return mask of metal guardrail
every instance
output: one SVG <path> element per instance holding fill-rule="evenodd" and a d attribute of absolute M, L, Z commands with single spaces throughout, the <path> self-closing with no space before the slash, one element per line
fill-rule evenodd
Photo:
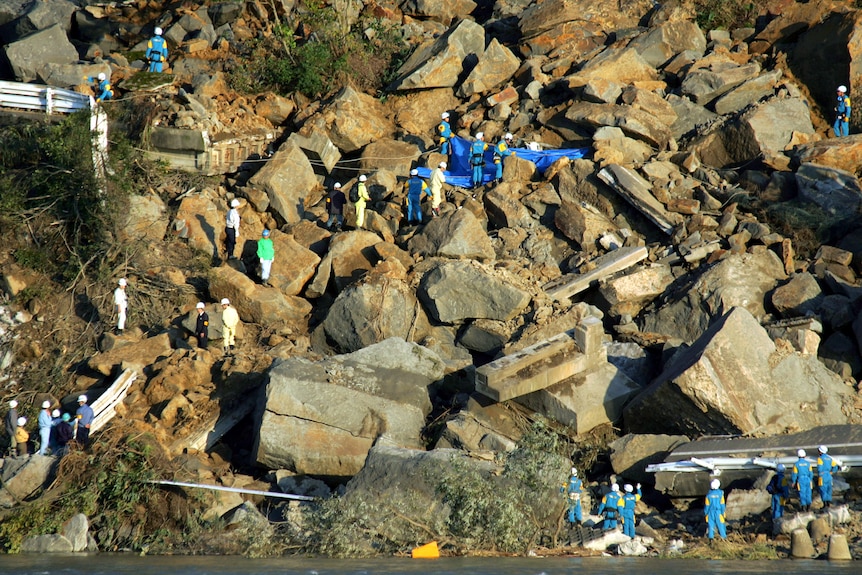
<path fill-rule="evenodd" d="M 81 110 L 95 108 L 95 102 L 92 96 L 65 89 L 44 85 L 4 81 L 0 81 L 0 107 L 43 112 L 50 115 L 56 113 L 71 113 Z"/>
<path fill-rule="evenodd" d="M 666 472 L 709 472 L 716 475 L 720 475 L 721 471 L 765 469 L 774 469 L 778 463 L 783 463 L 789 470 L 799 458 L 790 456 L 782 457 L 765 457 L 743 458 L 722 457 L 708 458 L 692 458 L 688 460 L 647 465 L 646 471 L 651 473 Z M 862 464 L 862 456 L 856 455 L 839 455 L 833 457 L 837 465 L 842 466 L 842 472 L 845 468 L 858 467 Z M 814 466 L 816 460 L 809 457 L 808 461 Z"/>

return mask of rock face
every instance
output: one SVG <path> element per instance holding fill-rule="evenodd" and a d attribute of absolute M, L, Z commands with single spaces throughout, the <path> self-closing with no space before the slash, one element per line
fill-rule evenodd
<path fill-rule="evenodd" d="M 431 315 L 438 321 L 446 323 L 460 323 L 466 320 L 482 318 L 508 321 L 525 308 L 530 300 L 530 295 L 483 271 L 481 267 L 467 262 L 452 262 L 439 265 L 423 277 L 418 294 L 420 300 Z"/>
<path fill-rule="evenodd" d="M 295 142 L 287 140 L 249 182 L 250 186 L 264 191 L 269 199 L 269 204 L 286 223 L 297 223 L 304 212 L 305 201 L 313 190 L 319 187 L 314 171 L 306 155 Z"/>
<path fill-rule="evenodd" d="M 770 250 L 754 254 L 731 255 L 710 268 L 692 282 L 681 287 L 680 291 L 671 296 L 672 300 L 653 313 L 645 314 L 642 330 L 672 335 L 687 341 L 695 341 L 706 329 L 712 320 L 736 306 L 743 307 L 756 317 L 763 317 L 765 313 L 764 305 L 765 294 L 775 287 L 777 281 L 786 278 L 782 262 Z"/>
<path fill-rule="evenodd" d="M 30 35 L 12 43 L 5 47 L 5 54 L 18 81 L 25 82 L 33 82 L 40 78 L 42 73 L 49 64 L 70 64 L 76 62 L 78 58 L 76 49 L 67 37 L 65 30 L 58 24 Z"/>
<path fill-rule="evenodd" d="M 777 347 L 752 315 L 743 308 L 734 308 L 713 325 L 688 349 L 679 353 L 649 387 L 625 409 L 626 428 L 634 432 L 654 432 L 660 430 L 670 433 L 731 434 L 777 434 L 792 430 L 805 430 L 816 426 L 847 421 L 841 410 L 846 388 L 840 378 L 810 356 L 804 356 L 785 347 Z"/>
<path fill-rule="evenodd" d="M 11 508 L 25 500 L 43 487 L 55 470 L 57 462 L 56 457 L 35 455 L 27 458 L 8 458 L 3 460 L 4 464 L 0 472 L 0 479 L 2 479 L 2 487 L 0 487 L 0 507 Z"/>
<path fill-rule="evenodd" d="M 442 376 L 444 365 L 438 356 L 426 348 L 396 339 L 390 339 L 350 355 L 335 357 L 318 364 L 296 357 L 276 363 L 269 371 L 269 382 L 259 402 L 257 413 L 259 428 L 254 450 L 258 464 L 271 468 L 284 468 L 303 474 L 330 476 L 352 476 L 358 472 L 374 442 L 383 436 L 396 445 L 413 448 L 421 447 L 420 434 L 431 407 L 427 387 Z"/>
<path fill-rule="evenodd" d="M 485 92 L 507 81 L 517 70 L 520 64 L 519 60 L 509 49 L 502 45 L 494 38 L 479 59 L 479 62 L 459 88 L 458 93 L 459 97 L 468 97 L 475 93 Z"/>

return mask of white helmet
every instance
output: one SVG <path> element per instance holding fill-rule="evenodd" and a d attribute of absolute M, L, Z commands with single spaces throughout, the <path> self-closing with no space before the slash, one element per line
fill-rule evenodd
<path fill-rule="evenodd" d="M 26 417 L 22 417 L 24 416 L 17 418 L 17 424 L 18 426 L 22 426 L 26 425 L 27 421 Z"/>
<path fill-rule="evenodd" d="M 117 285 L 125 287 L 127 284 L 127 280 L 124 278 L 120 278 Z"/>
<path fill-rule="evenodd" d="M 52 416 L 53 418 L 57 418 L 60 417 L 61 413 L 59 409 L 54 409 L 52 412 Z"/>
<path fill-rule="evenodd" d="M 822 454 L 824 454 L 828 453 L 828 447 L 824 445 L 820 445 L 822 446 L 819 446 L 818 451 Z"/>
<path fill-rule="evenodd" d="M 333 185 L 334 190 L 335 189 L 340 189 L 342 187 L 341 183 L 337 182 Z"/>
<path fill-rule="evenodd" d="M 710 485 L 712 489 L 719 489 L 720 487 L 720 483 L 719 479 L 713 479 Z"/>
<path fill-rule="evenodd" d="M 18 406 L 18 402 L 14 399 L 9 402 L 9 407 L 11 408 L 15 408 Z"/>
<path fill-rule="evenodd" d="M 43 400 L 42 407 L 43 409 L 47 409 L 50 408 L 51 404 L 51 402 L 47 400 L 45 400 L 44 402 Z"/>
<path fill-rule="evenodd" d="M 801 458 L 805 457 L 806 455 L 806 451 L 803 449 L 799 449 L 797 452 L 797 456 Z"/>
<path fill-rule="evenodd" d="M 103 71 L 102 73 L 99 73 L 97 77 L 98 80 L 101 81 L 105 80 L 107 76 L 106 75 Z"/>
<path fill-rule="evenodd" d="M 475 139 L 482 140 L 484 137 L 484 133 L 482 132 L 477 132 L 475 137 L 477 138 Z"/>
<path fill-rule="evenodd" d="M 630 484 L 625 484 L 624 487 L 624 491 L 628 493 L 632 493 L 633 491 L 633 486 Z"/>
<path fill-rule="evenodd" d="M 576 477 L 578 474 L 577 469 L 574 467 L 572 467 L 571 470 L 571 475 Z"/>
<path fill-rule="evenodd" d="M 439 164 L 439 168 L 444 169 L 444 171 L 447 167 L 447 163 L 445 161 L 441 161 Z"/>
<path fill-rule="evenodd" d="M 416 176 L 418 175 L 418 171 L 417 169 L 413 169 L 410 171 L 410 175 L 412 176 Z"/>
<path fill-rule="evenodd" d="M 220 303 L 222 304 L 220 305 L 230 305 L 230 300 L 227 298 L 222 298 Z"/>
<path fill-rule="evenodd" d="M 77 399 L 77 402 L 80 403 L 86 403 L 88 398 L 87 397 L 86 395 L 79 395 Z"/>
<path fill-rule="evenodd" d="M 449 118 L 450 116 L 451 115 L 447 112 L 443 112 L 441 115 L 441 119 L 443 119 L 444 120 Z"/>
<path fill-rule="evenodd" d="M 367 177 L 364 175 L 360 175 L 359 177 L 359 181 L 361 182 L 365 182 L 367 181 Z"/>
<path fill-rule="evenodd" d="M 205 309 L 205 307 L 206 307 L 204 302 L 198 302 L 196 305 L 196 309 Z"/>
<path fill-rule="evenodd" d="M 840 85 L 837 89 L 838 92 L 846 93 L 847 91 L 847 87 L 843 85 Z"/>
<path fill-rule="evenodd" d="M 237 199 L 235 198 L 231 200 L 230 205 L 233 208 L 239 207 L 240 205 L 240 201 Z"/>
<path fill-rule="evenodd" d="M 154 31 L 155 35 L 160 36 L 163 34 L 163 31 L 161 27 L 155 27 Z"/>
<path fill-rule="evenodd" d="M 613 483 L 611 486 L 611 491 L 613 492 L 617 492 L 619 491 L 619 487 L 617 483 Z"/>
<path fill-rule="evenodd" d="M 513 139 L 513 135 L 510 133 L 506 133 L 504 137 L 505 140 L 511 140 Z"/>

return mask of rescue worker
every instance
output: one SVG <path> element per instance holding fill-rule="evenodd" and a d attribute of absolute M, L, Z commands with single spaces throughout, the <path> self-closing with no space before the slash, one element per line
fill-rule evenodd
<path fill-rule="evenodd" d="M 441 121 L 437 128 L 439 136 L 440 153 L 447 156 L 449 155 L 450 142 L 449 142 L 453 135 L 450 124 L 448 122 L 450 115 L 447 111 L 441 114 Z"/>
<path fill-rule="evenodd" d="M 94 414 L 93 410 L 87 403 L 88 399 L 86 395 L 80 395 L 77 399 L 79 406 L 76 412 L 77 424 L 76 439 L 83 449 L 89 447 L 89 438 L 91 426 L 94 420 Z"/>
<path fill-rule="evenodd" d="M 17 420 L 17 426 L 15 432 L 14 439 L 17 448 L 16 452 L 17 456 L 27 455 L 29 453 L 27 444 L 29 440 L 29 432 L 26 431 L 25 426 L 27 422 L 26 417 L 19 417 Z"/>
<path fill-rule="evenodd" d="M 839 467 L 838 462 L 828 454 L 828 446 L 822 445 L 818 448 L 819 454 L 817 462 L 818 484 L 820 495 L 824 507 L 830 507 L 832 500 L 832 489 L 833 485 L 832 474 L 838 471 Z"/>
<path fill-rule="evenodd" d="M 39 414 L 37 422 L 39 427 L 40 439 L 40 447 L 38 453 L 40 455 L 47 455 L 50 440 L 51 430 L 53 426 L 53 420 L 50 408 L 51 402 L 47 400 L 42 403 L 42 408 Z"/>
<path fill-rule="evenodd" d="M 235 198 L 230 201 L 230 208 L 227 214 L 225 230 L 226 236 L 225 246 L 228 259 L 236 259 L 234 252 L 240 227 L 241 219 L 237 209 L 240 205 L 240 201 Z"/>
<path fill-rule="evenodd" d="M 846 95 L 847 90 L 846 86 L 842 85 L 837 88 L 837 103 L 834 109 L 836 114 L 836 118 L 833 127 L 833 132 L 836 137 L 845 136 L 849 136 L 849 125 L 851 110 L 851 104 L 849 96 Z"/>
<path fill-rule="evenodd" d="M 88 82 L 92 82 L 96 84 L 95 88 L 96 92 L 96 103 L 111 99 L 114 94 L 109 79 L 105 73 L 99 73 L 96 78 L 90 77 L 86 78 Z"/>
<path fill-rule="evenodd" d="M 224 354 L 232 356 L 235 348 L 235 340 L 236 330 L 239 322 L 239 318 L 237 310 L 231 306 L 229 298 L 223 298 L 220 302 L 222 306 L 223 340 Z"/>
<path fill-rule="evenodd" d="M 500 140 L 496 145 L 494 149 L 494 163 L 496 168 L 495 181 L 499 182 L 502 180 L 503 170 L 503 157 L 514 156 L 517 154 L 513 150 L 509 149 L 513 141 L 513 135 L 510 133 L 506 133 L 503 139 Z"/>
<path fill-rule="evenodd" d="M 431 172 L 430 185 L 432 206 L 432 216 L 436 217 L 440 215 L 440 206 L 442 202 L 442 188 L 446 181 L 444 171 L 447 167 L 447 163 L 443 161 Z"/>
<path fill-rule="evenodd" d="M 708 527 L 708 537 L 710 540 L 714 539 L 716 528 L 721 539 L 726 539 L 725 514 L 726 505 L 725 500 L 724 491 L 720 489 L 720 481 L 717 479 L 713 479 L 710 485 L 711 489 L 707 494 L 705 500 L 705 516 Z"/>
<path fill-rule="evenodd" d="M 195 330 L 198 341 L 198 344 L 201 349 L 207 349 L 208 343 L 208 334 L 209 318 L 205 308 L 204 302 L 197 302 L 196 307 L 198 315 L 196 319 L 196 326 Z"/>
<path fill-rule="evenodd" d="M 257 247 L 257 255 L 259 259 L 261 271 L 261 280 L 263 285 L 270 287 L 269 280 L 271 271 L 271 267 L 274 259 L 274 246 L 270 236 L 270 230 L 264 229 L 262 232 L 262 237 L 258 240 Z"/>
<path fill-rule="evenodd" d="M 56 425 L 54 437 L 57 455 L 64 455 L 67 449 L 67 444 L 74 438 L 74 431 L 70 422 L 71 418 L 70 414 L 66 413 L 63 413 L 60 422 Z"/>
<path fill-rule="evenodd" d="M 9 443 L 8 452 L 13 454 L 16 448 L 15 434 L 17 427 L 18 412 L 17 411 L 18 402 L 14 399 L 9 401 L 9 409 L 6 415 L 4 422 L 6 434 L 8 435 Z"/>
<path fill-rule="evenodd" d="M 471 145 L 470 164 L 472 167 L 472 182 L 474 187 L 482 185 L 483 172 L 483 168 L 485 164 L 484 154 L 488 147 L 484 140 L 484 133 L 479 131 L 476 135 L 476 141 Z"/>
<path fill-rule="evenodd" d="M 569 523 L 581 523 L 582 519 L 581 494 L 582 494 L 582 481 L 578 476 L 577 468 L 572 467 L 570 477 L 568 483 L 561 486 L 560 492 L 566 494 L 567 506 L 567 519 Z"/>
<path fill-rule="evenodd" d="M 114 292 L 114 298 L 115 312 L 117 315 L 117 320 L 116 331 L 117 335 L 123 335 L 127 315 L 128 299 L 125 289 L 127 285 L 127 281 L 124 277 L 118 280 L 118 286 Z"/>
<path fill-rule="evenodd" d="M 335 182 L 325 201 L 327 211 L 329 215 L 326 225 L 326 229 L 331 229 L 334 223 L 339 231 L 343 227 L 343 206 L 346 204 L 347 200 L 344 194 L 341 190 L 341 183 Z"/>
<path fill-rule="evenodd" d="M 596 514 L 604 515 L 603 530 L 609 530 L 617 527 L 621 497 L 619 491 L 619 487 L 617 483 L 611 484 L 611 491 L 604 496 L 598 509 Z"/>
<path fill-rule="evenodd" d="M 624 490 L 625 492 L 622 498 L 621 509 L 621 517 L 623 525 L 623 533 L 631 538 L 635 538 L 635 511 L 637 502 L 642 498 L 641 483 L 638 482 L 636 494 L 631 484 L 624 484 Z"/>
<path fill-rule="evenodd" d="M 157 26 L 154 30 L 154 36 L 148 42 L 145 56 L 149 62 L 148 72 L 152 72 L 161 73 L 163 69 L 163 65 L 168 57 L 167 41 L 162 37 L 163 29 Z"/>
<path fill-rule="evenodd" d="M 421 223 L 422 219 L 421 204 L 422 195 L 430 195 L 427 184 L 419 177 L 417 169 L 412 169 L 410 173 L 410 178 L 407 183 L 407 209 L 408 215 L 407 219 L 408 223 L 414 222 Z"/>
<path fill-rule="evenodd" d="M 791 477 L 791 484 L 798 490 L 801 509 L 805 511 L 810 510 L 812 499 L 813 476 L 810 462 L 805 459 L 806 453 L 804 449 L 799 449 L 797 453 L 798 459 L 794 465 Z"/>
<path fill-rule="evenodd" d="M 790 488 L 788 479 L 785 473 L 786 469 L 783 464 L 778 464 L 776 468 L 776 473 L 772 478 L 767 486 L 767 490 L 772 496 L 772 518 L 776 519 L 783 516 L 783 508 L 789 495 Z"/>
<path fill-rule="evenodd" d="M 367 178 L 364 174 L 359 176 L 359 181 L 356 187 L 356 200 L 354 204 L 356 216 L 356 228 L 360 229 L 364 227 L 365 213 L 366 205 L 370 198 L 366 185 Z"/>

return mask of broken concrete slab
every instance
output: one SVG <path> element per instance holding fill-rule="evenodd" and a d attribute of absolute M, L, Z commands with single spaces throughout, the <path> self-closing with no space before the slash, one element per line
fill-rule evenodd
<path fill-rule="evenodd" d="M 315 131 L 306 136 L 300 135 L 297 131 L 291 134 L 288 140 L 304 151 L 310 160 L 320 162 L 326 168 L 327 172 L 331 172 L 341 157 L 341 153 L 324 132 L 319 131 Z"/>
<path fill-rule="evenodd" d="M 667 211 L 661 203 L 651 194 L 651 185 L 634 171 L 624 166 L 614 164 L 605 167 L 598 174 L 599 178 L 616 191 L 628 202 L 642 213 L 660 229 L 666 234 L 670 234 L 675 226 L 682 221 L 681 216 Z"/>
<path fill-rule="evenodd" d="M 548 296 L 557 300 L 567 299 L 584 291 L 597 282 L 631 266 L 647 258 L 648 252 L 645 247 L 623 247 L 601 256 L 590 262 L 591 266 L 594 266 L 592 270 L 581 274 L 568 274 L 545 284 L 543 289 Z"/>

